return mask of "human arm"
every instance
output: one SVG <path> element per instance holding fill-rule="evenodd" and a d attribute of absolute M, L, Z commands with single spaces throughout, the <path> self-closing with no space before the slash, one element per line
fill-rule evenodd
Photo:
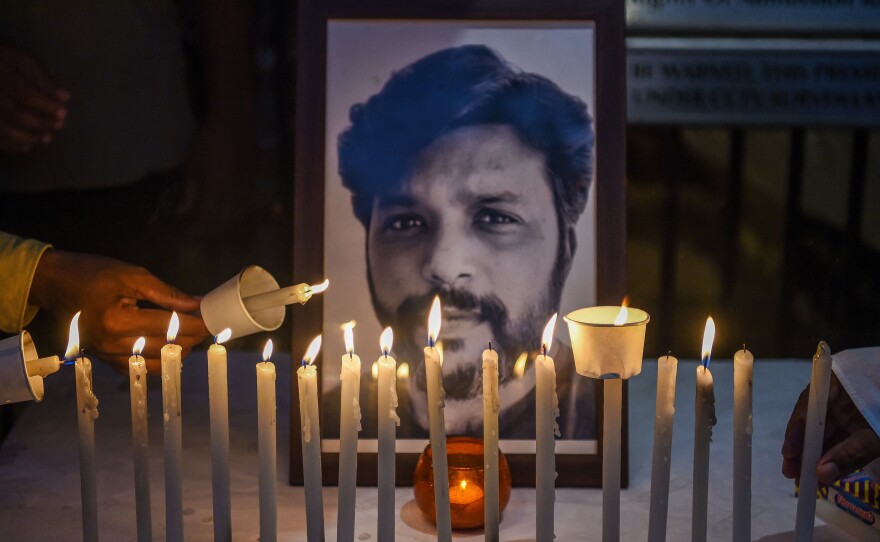
<path fill-rule="evenodd" d="M 28 302 L 28 295 L 35 272 L 42 255 L 50 246 L 35 240 L 22 239 L 13 235 L 0 231 L 0 280 L 3 284 L 0 288 L 0 331 L 8 333 L 17 333 L 28 323 L 33 319 L 39 308 Z"/>
<path fill-rule="evenodd" d="M 54 250 L 45 251 L 36 269 L 30 291 L 30 303 L 50 311 L 60 318 L 67 319 L 81 309 L 80 326 L 83 347 L 122 371 L 127 370 L 127 361 L 134 343 L 139 336 L 146 337 L 146 346 L 143 353 L 149 372 L 158 372 L 160 349 L 166 342 L 166 334 L 172 310 L 178 312 L 181 326 L 175 343 L 182 346 L 184 356 L 196 345 L 209 335 L 201 318 L 191 314 L 199 309 L 199 300 L 184 293 L 158 279 L 145 269 L 105 257 Z M 160 308 L 140 308 L 138 301 L 150 302 Z"/>
<path fill-rule="evenodd" d="M 48 144 L 59 130 L 63 128 L 67 113 L 66 104 L 70 95 L 52 80 L 38 60 L 28 53 L 9 46 L 0 46 L 0 152 L 21 153 L 31 150 L 35 145 Z"/>
<path fill-rule="evenodd" d="M 880 458 L 880 365 L 880 349 L 873 348 L 847 351 L 834 355 L 833 372 L 829 389 L 827 413 L 823 443 L 823 454 L 817 466 L 817 475 L 820 482 L 830 484 L 844 475 L 863 467 Z M 807 386 L 797 401 L 788 424 L 782 449 L 783 461 L 782 471 L 785 476 L 791 478 L 799 477 L 809 391 Z"/>

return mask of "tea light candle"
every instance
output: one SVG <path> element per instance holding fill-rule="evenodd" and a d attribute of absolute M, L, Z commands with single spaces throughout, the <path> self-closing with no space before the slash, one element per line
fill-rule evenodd
<path fill-rule="evenodd" d="M 393 340 L 393 330 L 389 327 L 383 331 L 380 340 L 380 346 L 382 353 L 377 362 L 378 376 L 378 452 L 377 479 L 378 493 L 377 540 L 392 542 L 395 538 L 395 460 L 396 428 L 401 423 L 396 411 L 398 400 L 396 388 L 396 360 L 390 356 Z"/>
<path fill-rule="evenodd" d="M 751 482 L 752 460 L 752 381 L 754 356 L 744 346 L 742 350 L 737 352 L 734 357 L 734 419 L 733 452 L 734 459 L 733 468 L 733 542 L 748 542 L 752 540 L 751 533 Z"/>
<path fill-rule="evenodd" d="M 147 371 L 144 358 L 140 355 L 145 345 L 145 337 L 140 337 L 135 344 L 129 362 L 131 412 L 134 469 L 135 479 L 136 517 L 138 542 L 148 542 L 152 540 L 149 464 L 149 454 L 147 408 Z"/>
<path fill-rule="evenodd" d="M 675 389 L 678 359 L 668 355 L 658 359 L 658 382 L 657 386 L 652 465 L 651 491 L 648 542 L 662 542 L 666 540 L 672 439 L 673 430 Z"/>
<path fill-rule="evenodd" d="M 832 358 L 829 346 L 823 340 L 819 344 L 813 359 L 806 423 L 799 484 L 795 532 L 794 542 L 810 542 L 813 538 L 818 482 L 816 470 L 822 452 L 828 396 L 832 365 Z"/>
<path fill-rule="evenodd" d="M 442 363 L 441 354 L 435 346 L 441 326 L 441 307 L 439 297 L 435 297 L 429 314 L 428 333 L 428 345 L 424 350 L 424 361 L 426 373 L 430 438 L 433 460 L 434 483 L 437 535 L 438 541 L 451 542 L 451 516 L 449 490 L 449 482 L 444 410 L 445 394 L 442 384 Z"/>
<path fill-rule="evenodd" d="M 340 438 L 338 484 L 338 506 L 337 537 L 339 541 L 354 541 L 356 495 L 357 454 L 358 434 L 361 428 L 361 411 L 359 403 L 361 363 L 359 356 L 354 355 L 353 324 L 349 323 L 344 328 L 344 336 L 346 352 L 342 357 L 341 369 L 340 418 Z"/>
<path fill-rule="evenodd" d="M 179 329 L 179 316 L 173 311 L 166 338 L 168 342 L 161 350 L 162 395 L 163 399 L 165 480 L 166 512 L 166 539 L 170 542 L 184 542 L 182 493 L 182 415 L 180 385 L 182 366 L 180 345 L 173 344 Z"/>
<path fill-rule="evenodd" d="M 318 409 L 317 370 L 313 364 L 321 345 L 321 335 L 317 335 L 310 344 L 302 360 L 302 365 L 297 371 L 301 428 L 301 442 L 303 462 L 303 473 L 306 513 L 307 542 L 324 542 L 323 504 L 319 414 Z"/>
<path fill-rule="evenodd" d="M 492 349 L 490 342 L 488 349 L 484 350 L 482 354 L 483 383 L 483 406 L 484 428 L 483 434 L 484 448 L 484 489 L 485 493 L 484 516 L 484 524 L 485 540 L 497 542 L 499 538 L 499 523 L 500 519 L 499 498 L 500 489 L 499 482 L 499 460 L 498 451 L 499 428 L 498 416 L 501 403 L 499 395 L 498 382 L 498 353 Z"/>
<path fill-rule="evenodd" d="M 263 362 L 256 365 L 258 409 L 258 439 L 259 473 L 260 542 L 275 542 L 277 538 L 276 473 L 277 466 L 276 453 L 276 369 L 274 364 L 269 361 L 274 346 L 270 338 L 264 348 L 262 357 Z"/>
<path fill-rule="evenodd" d="M 546 325 L 542 338 L 541 353 L 536 359 L 536 532 L 536 542 L 554 542 L 555 474 L 555 436 L 560 436 L 557 420 L 559 413 L 559 404 L 556 389 L 556 373 L 554 360 L 548 355 L 552 342 L 557 315 L 555 313 Z"/>
<path fill-rule="evenodd" d="M 707 321 L 704 333 L 702 355 L 702 363 L 696 368 L 696 391 L 693 477 L 692 524 L 692 542 L 705 542 L 707 538 L 708 487 L 710 444 L 712 431 L 712 427 L 716 424 L 714 386 L 712 375 L 708 368 L 711 358 L 711 350 L 715 334 L 715 326 L 714 321 L 710 316 Z"/>
<path fill-rule="evenodd" d="M 232 331 L 227 328 L 215 337 L 215 343 L 208 348 L 208 377 L 209 391 L 211 452 L 214 540 L 219 541 L 231 541 L 231 500 L 230 496 L 228 398 L 227 352 L 223 344 L 231 337 Z"/>
<path fill-rule="evenodd" d="M 81 312 L 77 312 L 71 321 L 68 347 L 64 359 L 76 359 L 75 364 L 78 434 L 81 487 L 82 521 L 83 541 L 88 542 L 97 542 L 98 534 L 94 424 L 98 416 L 98 401 L 93 392 L 92 367 L 90 360 L 83 356 L 78 357 L 79 345 L 78 320 Z"/>

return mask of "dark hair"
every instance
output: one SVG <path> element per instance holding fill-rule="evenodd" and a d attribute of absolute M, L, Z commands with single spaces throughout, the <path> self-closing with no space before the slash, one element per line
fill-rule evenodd
<path fill-rule="evenodd" d="M 394 73 L 381 91 L 366 102 L 352 106 L 350 113 L 351 125 L 338 138 L 339 172 L 344 186 L 350 191 L 355 214 L 364 225 L 368 225 L 374 197 L 395 192 L 408 175 L 418 154 L 437 139 L 452 131 L 465 126 L 500 124 L 511 126 L 524 143 L 542 153 L 552 184 L 561 226 L 573 226 L 585 208 L 591 173 L 594 137 L 591 118 L 584 103 L 542 76 L 523 72 L 512 66 L 488 47 L 477 44 L 446 49 L 433 53 Z"/>

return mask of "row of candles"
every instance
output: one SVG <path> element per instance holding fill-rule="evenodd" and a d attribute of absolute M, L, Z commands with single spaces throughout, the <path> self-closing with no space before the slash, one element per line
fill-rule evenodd
<path fill-rule="evenodd" d="M 552 542 L 554 538 L 555 438 L 558 434 L 555 366 L 549 352 L 557 318 L 554 314 L 544 329 L 540 353 L 536 359 L 536 541 Z M 167 343 L 161 350 L 165 465 L 166 539 L 183 540 L 181 409 L 181 347 L 174 344 L 179 322 L 175 312 L 169 324 Z M 225 342 L 231 333 L 225 329 L 208 349 L 208 367 L 214 525 L 216 540 L 230 540 L 229 443 L 227 374 Z M 346 354 L 342 357 L 337 540 L 354 540 L 357 443 L 361 417 L 359 400 L 361 361 L 354 351 L 352 324 L 345 327 Z M 380 340 L 381 353 L 376 363 L 378 383 L 378 540 L 393 540 L 395 520 L 395 444 L 397 424 L 396 363 L 391 354 L 393 334 L 387 327 Z M 316 356 L 322 343 L 320 335 L 311 342 L 297 372 L 300 407 L 307 532 L 309 542 L 324 540 L 323 506 Z M 438 540 L 451 541 L 451 524 L 444 416 L 444 393 L 442 385 L 442 353 L 437 343 L 441 326 L 440 298 L 434 299 L 428 320 L 428 345 L 424 350 Z M 734 355 L 733 542 L 750 540 L 751 485 L 752 383 L 753 355 L 744 348 Z M 714 320 L 708 318 L 704 334 L 701 362 L 697 368 L 693 474 L 692 540 L 706 541 L 710 441 L 715 419 L 714 381 L 709 366 L 715 331 Z M 260 540 L 269 541 L 277 539 L 276 470 L 275 366 L 270 361 L 273 341 L 269 340 L 257 368 Z M 659 358 L 648 541 L 665 541 L 677 360 L 670 355 Z M 95 477 L 94 428 L 98 402 L 92 390 L 91 362 L 78 353 L 77 313 L 71 324 L 67 361 L 75 358 L 84 540 L 97 540 L 97 506 Z M 143 337 L 136 342 L 129 362 L 138 541 L 151 540 L 146 380 L 146 364 L 140 353 L 144 346 Z M 498 354 L 490 345 L 483 353 L 485 481 L 485 540 L 499 540 L 498 446 Z M 620 438 L 620 378 L 605 379 L 603 463 L 603 541 L 619 540 Z M 826 401 L 831 355 L 823 342 L 814 360 L 812 391 L 804 456 L 805 465 L 816 464 L 821 446 L 821 420 L 818 413 Z M 802 477 L 796 529 L 798 541 L 811 539 L 816 485 L 814 469 L 804 468 Z M 622 327 L 627 319 L 624 305 L 612 325 Z"/>

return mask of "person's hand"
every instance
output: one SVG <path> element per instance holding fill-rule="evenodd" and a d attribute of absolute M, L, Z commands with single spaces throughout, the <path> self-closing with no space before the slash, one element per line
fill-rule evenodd
<path fill-rule="evenodd" d="M 817 477 L 820 482 L 827 485 L 831 484 L 843 476 L 865 466 L 880 457 L 880 438 L 873 430 L 855 405 L 835 374 L 832 373 L 829 391 L 826 421 L 823 443 L 823 454 L 817 466 Z M 783 460 L 782 473 L 788 478 L 796 478 L 800 476 L 802 454 L 809 395 L 809 385 L 798 399 L 789 420 L 782 449 Z"/>
<path fill-rule="evenodd" d="M 0 46 L 0 150 L 13 153 L 27 152 L 36 145 L 49 143 L 58 131 L 62 129 L 67 115 L 66 103 L 69 98 L 69 93 L 58 86 L 33 56 L 20 50 L 6 46 Z"/>
<path fill-rule="evenodd" d="M 67 320 L 81 309 L 80 334 L 83 347 L 127 374 L 127 362 L 137 337 L 146 337 L 146 346 L 143 353 L 149 372 L 159 372 L 161 347 L 166 344 L 166 335 L 172 310 L 177 311 L 180 319 L 180 328 L 175 342 L 183 347 L 182 355 L 186 356 L 192 348 L 209 335 L 201 317 L 189 314 L 199 309 L 199 300 L 183 293 L 152 275 L 146 269 L 104 257 L 49 249 L 43 254 L 36 271 L 30 293 L 30 302 Z M 163 308 L 140 308 L 137 301 L 146 301 Z"/>

